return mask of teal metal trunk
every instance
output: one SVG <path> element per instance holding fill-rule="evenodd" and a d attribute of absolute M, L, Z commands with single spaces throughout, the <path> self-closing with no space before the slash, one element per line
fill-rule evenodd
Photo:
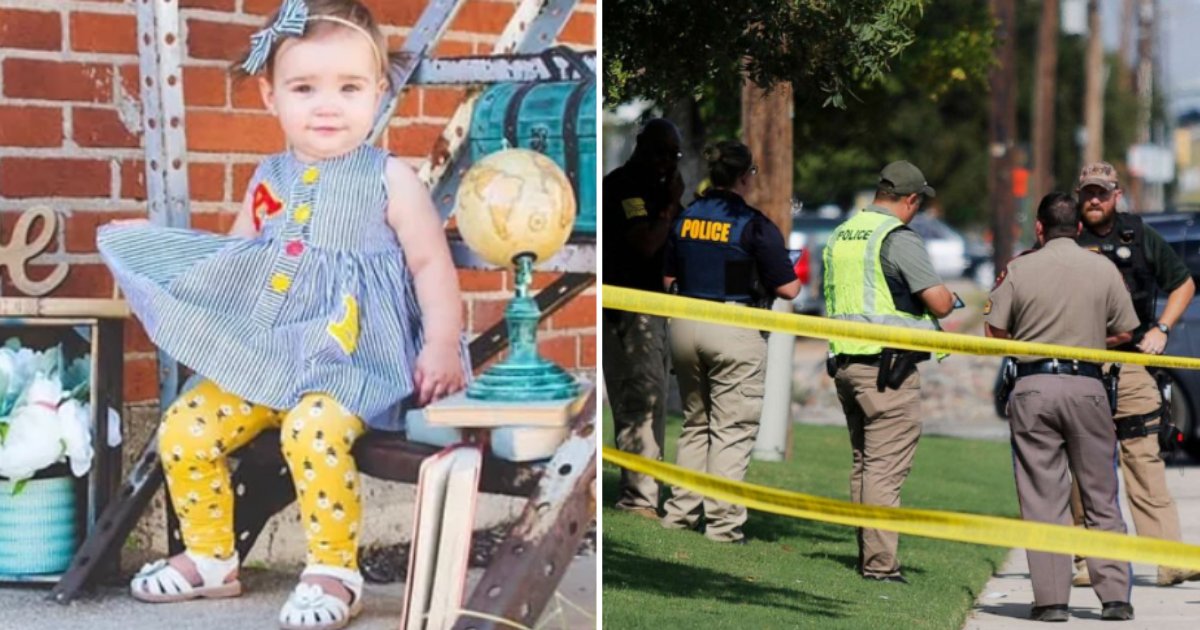
<path fill-rule="evenodd" d="M 586 81 L 494 84 L 482 94 L 474 109 L 469 138 L 470 161 L 474 163 L 488 154 L 508 148 L 527 148 L 543 153 L 563 169 L 572 183 L 578 208 L 575 231 L 592 234 L 596 232 L 596 153 L 595 80 Z"/>

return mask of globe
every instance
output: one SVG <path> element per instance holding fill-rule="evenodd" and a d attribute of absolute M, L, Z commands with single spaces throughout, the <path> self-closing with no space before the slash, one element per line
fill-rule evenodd
<path fill-rule="evenodd" d="M 469 247 L 487 262 L 503 267 L 512 267 L 516 256 L 526 253 L 534 254 L 537 261 L 544 261 L 560 249 L 569 237 L 576 217 L 576 203 L 571 185 L 564 172 L 552 160 L 537 152 L 525 149 L 507 149 L 489 155 L 474 164 L 465 174 L 459 184 L 454 212 L 460 233 Z"/>

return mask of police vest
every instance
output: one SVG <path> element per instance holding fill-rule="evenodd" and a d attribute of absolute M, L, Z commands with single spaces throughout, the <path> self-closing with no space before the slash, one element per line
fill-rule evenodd
<path fill-rule="evenodd" d="M 678 261 L 677 289 L 680 295 L 711 300 L 755 303 L 763 297 L 758 283 L 757 270 L 753 257 L 742 245 L 743 233 L 757 213 L 738 196 L 716 192 L 695 201 L 683 211 L 673 227 L 676 243 L 675 250 Z"/>
<path fill-rule="evenodd" d="M 932 330 L 937 330 L 936 321 L 913 298 L 906 283 L 898 281 L 889 282 L 884 273 L 881 260 L 882 245 L 887 235 L 906 226 L 897 217 L 877 212 L 861 211 L 839 226 L 831 235 L 824 251 L 824 287 L 827 316 L 837 319 Z M 831 351 L 835 354 L 870 355 L 882 353 L 883 347 L 870 342 L 830 340 Z"/>
<path fill-rule="evenodd" d="M 1134 307 L 1140 321 L 1143 325 L 1155 321 L 1154 298 L 1156 279 L 1145 254 L 1145 228 L 1141 217 L 1126 213 L 1116 213 L 1112 228 L 1107 235 L 1101 237 L 1085 229 L 1077 239 L 1077 243 L 1087 249 L 1103 254 L 1115 264 L 1120 272 L 1130 293 Z"/>

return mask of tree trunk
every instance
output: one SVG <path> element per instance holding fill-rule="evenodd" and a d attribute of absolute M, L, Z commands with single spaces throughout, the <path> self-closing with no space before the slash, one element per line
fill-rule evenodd
<path fill-rule="evenodd" d="M 992 217 L 993 245 L 993 261 L 997 270 L 1004 267 L 1013 254 L 1014 231 L 1017 227 L 1015 219 L 1015 206 L 1012 187 L 1013 149 L 1016 130 L 1016 59 L 1015 51 L 1016 21 L 1014 0 L 989 0 L 992 13 L 997 23 L 996 42 L 996 62 L 990 73 L 991 108 L 989 124 L 989 138 L 991 162 L 989 173 L 989 201 Z"/>
<path fill-rule="evenodd" d="M 747 201 L 768 216 L 779 228 L 786 239 L 791 229 L 794 164 L 793 143 L 793 91 L 790 83 L 779 83 L 768 93 L 748 81 L 742 91 L 742 140 L 750 148 L 759 172 L 752 182 L 752 189 Z"/>
<path fill-rule="evenodd" d="M 1086 81 L 1084 105 L 1084 116 L 1086 132 L 1086 141 L 1083 156 L 1084 165 L 1103 159 L 1104 76 L 1103 59 L 1103 47 L 1099 4 L 1099 0 L 1088 0 L 1088 22 L 1089 30 L 1086 54 Z"/>
<path fill-rule="evenodd" d="M 1054 189 L 1053 168 L 1053 151 L 1055 131 L 1054 113 L 1055 109 L 1056 68 L 1058 59 L 1057 45 L 1059 24 L 1059 0 L 1044 0 L 1042 18 L 1039 26 L 1032 129 L 1033 139 L 1033 180 L 1028 195 L 1035 205 L 1043 195 Z"/>

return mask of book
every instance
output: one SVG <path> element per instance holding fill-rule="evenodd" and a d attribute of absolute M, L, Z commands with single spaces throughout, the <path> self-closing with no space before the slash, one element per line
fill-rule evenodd
<path fill-rule="evenodd" d="M 489 450 L 495 457 L 508 461 L 522 463 L 550 458 L 570 434 L 570 427 L 506 426 L 493 428 L 490 432 Z M 414 442 L 439 446 L 446 446 L 463 442 L 463 431 L 456 427 L 430 425 L 422 408 L 408 411 L 405 417 L 405 430 L 407 439 Z"/>
<path fill-rule="evenodd" d="M 455 445 L 447 448 L 425 459 L 420 466 L 414 508 L 414 533 L 411 547 L 400 630 L 441 630 L 451 627 L 464 600 L 467 571 L 482 458 L 481 449 L 472 445 Z"/>
<path fill-rule="evenodd" d="M 465 390 L 424 407 L 428 425 L 487 428 L 513 425 L 547 427 L 566 427 L 574 416 L 581 411 L 593 386 L 586 382 L 581 382 L 580 392 L 575 398 L 562 400 L 517 402 L 475 400 L 467 397 Z"/>

